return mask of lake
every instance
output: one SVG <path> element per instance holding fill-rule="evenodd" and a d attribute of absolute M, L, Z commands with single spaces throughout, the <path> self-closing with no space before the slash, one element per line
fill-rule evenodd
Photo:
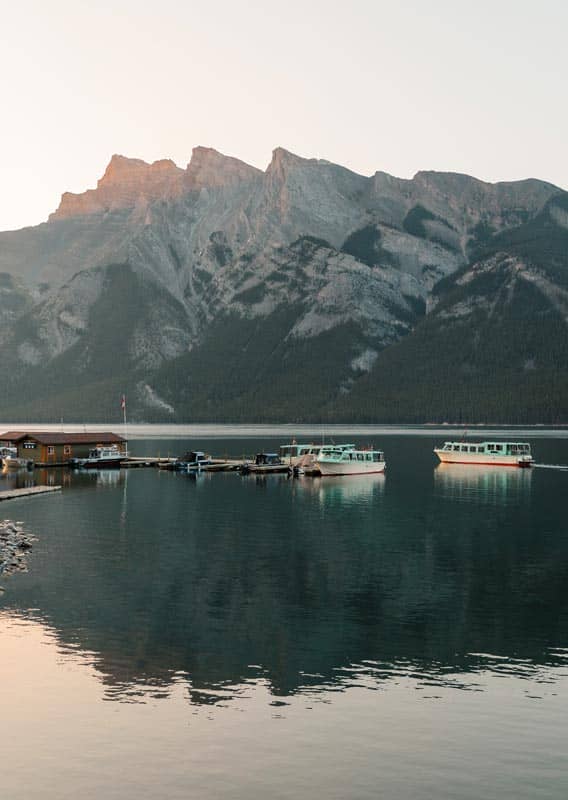
<path fill-rule="evenodd" d="M 0 689 L 2 696 L 2 799 L 9 800 L 117 799 L 124 800 L 312 798 L 413 800 L 564 799 L 568 796 L 566 721 L 568 714 L 568 471 L 543 466 L 531 469 L 438 465 L 431 449 L 452 431 L 344 429 L 340 438 L 385 449 L 386 475 L 339 478 L 254 477 L 229 473 L 192 476 L 149 469 L 78 472 L 55 470 L 1 475 L 0 490 L 32 481 L 62 483 L 63 493 L 3 503 L 1 517 L 20 521 L 38 538 L 28 558 L 29 572 L 0 578 Z M 129 448 L 134 455 L 180 454 L 192 447 L 234 457 L 276 447 L 290 438 L 271 430 L 233 431 L 212 426 L 189 440 L 178 432 L 140 430 Z M 567 432 L 517 431 L 508 438 L 531 441 L 537 463 L 568 465 Z"/>

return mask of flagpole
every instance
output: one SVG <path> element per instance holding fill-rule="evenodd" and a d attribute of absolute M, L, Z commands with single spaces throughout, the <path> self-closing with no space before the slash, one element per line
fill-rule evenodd
<path fill-rule="evenodd" d="M 121 406 L 123 411 L 123 415 L 124 435 L 126 446 L 126 453 L 128 453 L 128 444 L 127 429 L 126 406 L 126 395 L 122 394 L 121 402 Z"/>

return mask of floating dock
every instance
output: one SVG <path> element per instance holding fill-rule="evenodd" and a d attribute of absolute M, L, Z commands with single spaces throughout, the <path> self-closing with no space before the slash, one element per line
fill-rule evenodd
<path fill-rule="evenodd" d="M 120 462 L 120 467 L 125 468 L 159 467 L 166 468 L 171 464 L 173 464 L 176 460 L 175 458 L 165 457 L 128 457 Z"/>
<path fill-rule="evenodd" d="M 39 486 L 29 487 L 4 491 L 0 492 L 0 502 L 5 500 L 18 499 L 23 497 L 55 492 L 60 491 L 62 487 L 60 485 L 54 486 L 41 485 Z"/>

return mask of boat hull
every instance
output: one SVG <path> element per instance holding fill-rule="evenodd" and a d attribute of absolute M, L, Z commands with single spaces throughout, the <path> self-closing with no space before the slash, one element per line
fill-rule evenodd
<path fill-rule="evenodd" d="M 16 470 L 20 469 L 27 468 L 29 463 L 27 460 L 19 458 L 11 457 L 5 457 L 2 459 L 2 463 L 5 468 L 9 470 Z"/>
<path fill-rule="evenodd" d="M 122 461 L 127 458 L 124 456 L 119 458 L 105 459 L 75 459 L 70 462 L 71 466 L 83 468 L 120 468 Z"/>
<path fill-rule="evenodd" d="M 328 462 L 317 460 L 317 466 L 322 476 L 339 476 L 360 475 L 375 474 L 385 472 L 386 461 L 372 462 L 359 461 L 349 462 Z"/>
<path fill-rule="evenodd" d="M 532 456 L 506 455 L 492 455 L 488 453 L 474 453 L 445 451 L 441 449 L 435 449 L 434 451 L 442 463 L 502 466 L 531 467 L 533 460 Z"/>

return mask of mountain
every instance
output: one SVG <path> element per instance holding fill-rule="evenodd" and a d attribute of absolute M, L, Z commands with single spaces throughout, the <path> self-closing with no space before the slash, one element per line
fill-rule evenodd
<path fill-rule="evenodd" d="M 80 194 L 66 193 L 46 224 L 0 234 L 0 356 L 3 366 L 2 415 L 12 419 L 113 420 L 118 396 L 126 390 L 133 419 L 190 421 L 301 420 L 561 422 L 568 416 L 567 312 L 568 195 L 553 185 L 536 180 L 491 184 L 453 173 L 420 172 L 408 181 L 379 172 L 369 178 L 323 160 L 301 158 L 277 147 L 265 172 L 208 148 L 196 147 L 185 170 L 166 160 L 150 163 L 114 155 L 96 188 Z"/>

